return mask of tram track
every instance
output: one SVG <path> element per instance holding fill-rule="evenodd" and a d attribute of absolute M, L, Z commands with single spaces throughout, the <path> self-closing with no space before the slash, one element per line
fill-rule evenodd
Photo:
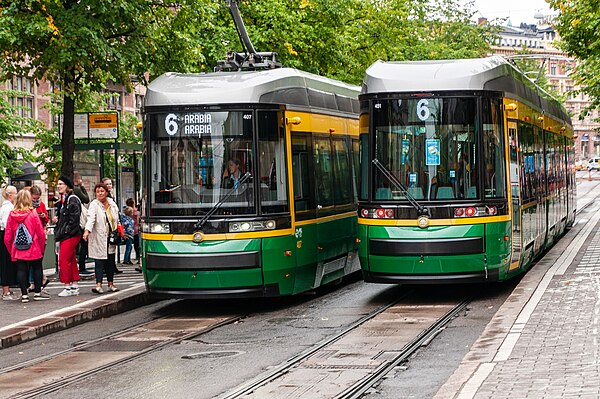
<path fill-rule="evenodd" d="M 474 296 L 447 303 L 419 303 L 419 300 L 411 299 L 411 291 L 394 302 L 365 316 L 342 331 L 252 380 L 219 397 L 219 399 L 252 398 L 259 398 L 263 399 L 284 397 L 295 398 L 305 397 L 346 399 L 359 398 L 397 366 L 405 361 L 420 348 L 428 343 L 473 300 Z M 382 341 L 382 345 L 377 344 L 372 341 Z"/>
<path fill-rule="evenodd" d="M 106 370 L 160 350 L 168 346 L 192 339 L 222 326 L 241 320 L 246 315 L 234 315 L 196 318 L 184 317 L 180 313 L 140 324 L 95 340 L 89 341 L 65 350 L 17 364 L 0 370 L 0 384 L 3 388 L 1 394 L 3 398 L 34 398 L 60 389 Z M 69 368 L 61 367 L 61 361 L 77 362 L 77 369 L 70 372 Z M 85 358 L 85 362 L 78 362 L 80 358 Z"/>

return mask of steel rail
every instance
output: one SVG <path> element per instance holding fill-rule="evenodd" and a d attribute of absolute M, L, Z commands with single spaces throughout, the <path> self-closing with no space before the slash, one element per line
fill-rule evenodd
<path fill-rule="evenodd" d="M 19 392 L 9 398 L 34 398 L 47 393 L 56 391 L 90 376 L 94 375 L 118 365 L 120 365 L 172 345 L 188 340 L 207 333 L 221 326 L 233 323 L 241 319 L 246 316 L 240 315 L 236 315 L 211 325 L 199 331 L 194 331 L 183 335 L 177 338 L 159 342 L 134 354 L 126 357 L 80 373 L 65 377 L 30 390 Z M 60 352 L 31 361 L 25 362 L 19 365 L 10 367 L 12 369 L 24 368 L 59 356 L 66 353 L 77 351 L 90 347 L 145 325 L 173 317 L 173 314 L 123 330 L 112 334 Z M 25 366 L 21 365 L 28 364 Z"/>
<path fill-rule="evenodd" d="M 359 381 L 341 393 L 335 396 L 334 399 L 357 399 L 363 396 L 367 390 L 380 381 L 391 371 L 397 366 L 406 360 L 420 348 L 431 341 L 434 337 L 442 331 L 448 323 L 456 317 L 475 297 L 472 296 L 463 300 L 434 323 L 401 349 L 400 353 L 390 361 L 385 363 L 366 378 Z"/>
<path fill-rule="evenodd" d="M 377 316 L 407 297 L 414 292 L 414 289 L 407 289 L 402 295 L 386 305 L 364 316 L 356 321 L 339 333 L 318 343 L 314 346 L 298 355 L 271 369 L 267 372 L 244 384 L 216 398 L 220 399 L 232 399 L 241 397 L 250 393 L 261 386 L 287 373 L 292 367 L 331 344 L 339 340 L 363 324 Z"/>

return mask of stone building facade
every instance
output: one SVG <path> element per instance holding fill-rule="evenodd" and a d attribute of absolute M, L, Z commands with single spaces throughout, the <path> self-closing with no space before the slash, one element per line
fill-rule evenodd
<path fill-rule="evenodd" d="M 51 114 L 46 106 L 51 100 L 51 95 L 55 89 L 53 82 L 46 80 L 37 81 L 25 76 L 15 76 L 1 84 L 0 88 L 20 91 L 24 94 L 10 100 L 12 104 L 23 107 L 19 112 L 24 116 L 31 117 L 40 121 L 48 128 L 58 127 L 59 119 Z M 109 84 L 104 91 L 117 94 L 107 100 L 106 110 L 114 110 L 120 114 L 129 113 L 136 115 L 141 120 L 141 108 L 146 88 L 140 84 L 136 84 L 134 91 L 130 92 L 124 86 Z M 38 178 L 21 180 L 20 176 L 12 176 L 7 183 L 13 184 L 19 188 L 23 186 L 34 184 L 38 185 L 44 193 L 50 191 L 52 197 L 53 188 L 47 187 L 43 173 L 43 165 L 25 165 L 25 167 L 36 169 L 42 172 Z M 31 133 L 18 138 L 13 144 L 17 147 L 32 150 L 35 143 L 35 135 Z"/>
<path fill-rule="evenodd" d="M 559 39 L 557 34 L 548 22 L 541 20 L 539 24 L 535 25 L 522 24 L 518 27 L 506 26 L 500 34 L 500 38 L 492 48 L 493 55 L 514 56 L 525 48 L 537 59 L 543 62 L 546 74 L 552 86 L 560 93 L 567 97 L 565 106 L 572 116 L 573 125 L 576 136 L 576 160 L 585 160 L 595 156 L 600 156 L 600 123 L 596 121 L 600 118 L 599 110 L 594 110 L 584 118 L 580 119 L 581 112 L 590 104 L 589 97 L 585 94 L 576 92 L 577 88 L 569 75 L 576 62 L 573 58 L 569 58 L 565 53 L 555 47 L 554 42 Z"/>

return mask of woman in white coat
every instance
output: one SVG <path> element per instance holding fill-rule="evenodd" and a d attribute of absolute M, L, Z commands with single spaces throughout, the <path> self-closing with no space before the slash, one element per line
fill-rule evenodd
<path fill-rule="evenodd" d="M 88 210 L 87 221 L 83 235 L 83 239 L 88 242 L 89 257 L 94 259 L 95 263 L 95 267 L 96 287 L 91 290 L 94 293 L 100 294 L 104 292 L 102 288 L 103 272 L 106 272 L 109 291 L 114 292 L 118 291 L 113 281 L 116 267 L 115 258 L 116 246 L 108 244 L 108 238 L 110 230 L 116 230 L 119 222 L 119 215 L 118 207 L 114 201 L 108 197 L 109 189 L 105 184 L 99 183 L 94 188 L 96 199 L 89 204 Z"/>

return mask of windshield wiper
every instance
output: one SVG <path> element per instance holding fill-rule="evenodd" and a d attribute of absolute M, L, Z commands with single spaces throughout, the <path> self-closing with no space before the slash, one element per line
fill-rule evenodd
<path fill-rule="evenodd" d="M 416 209 L 419 214 L 424 216 L 431 217 L 429 209 L 422 205 L 418 203 L 414 197 L 410 194 L 405 186 L 375 157 L 372 162 L 383 174 L 389 181 L 397 187 L 406 198 L 413 208 Z"/>
<path fill-rule="evenodd" d="M 250 172 L 247 172 L 238 180 L 236 188 L 232 188 L 226 195 L 207 212 L 202 219 L 197 222 L 194 227 L 195 231 L 201 230 L 204 225 L 208 220 L 222 205 L 240 186 L 248 180 L 251 176 Z"/>

